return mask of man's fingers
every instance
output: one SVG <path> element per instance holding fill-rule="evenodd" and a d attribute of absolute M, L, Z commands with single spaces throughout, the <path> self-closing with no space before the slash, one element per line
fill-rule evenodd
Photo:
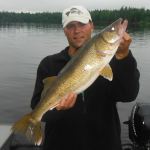
<path fill-rule="evenodd" d="M 76 101 L 77 95 L 73 93 L 71 93 L 66 97 L 65 97 L 61 100 L 60 101 L 60 102 L 56 108 L 58 110 L 65 110 L 73 107 Z"/>
<path fill-rule="evenodd" d="M 132 41 L 132 40 L 131 36 L 127 33 L 125 32 L 123 37 L 120 43 L 119 49 L 125 48 L 129 46 L 129 45 Z"/>
<path fill-rule="evenodd" d="M 71 109 L 74 105 L 76 101 L 77 95 L 78 94 L 73 94 L 72 97 L 72 101 L 71 99 L 69 103 L 70 107 Z"/>
<path fill-rule="evenodd" d="M 130 35 L 126 32 L 125 32 L 123 36 L 117 51 L 115 56 L 116 56 L 117 59 L 122 59 L 126 57 L 128 55 L 129 51 L 129 47 L 132 41 L 132 39 Z"/>
<path fill-rule="evenodd" d="M 131 43 L 132 39 L 131 36 L 126 32 L 125 31 L 123 38 L 125 41 L 130 41 Z"/>

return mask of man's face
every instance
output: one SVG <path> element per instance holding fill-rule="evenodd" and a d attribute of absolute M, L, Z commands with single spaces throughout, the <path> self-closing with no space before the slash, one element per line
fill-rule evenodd
<path fill-rule="evenodd" d="M 91 38 L 91 34 L 93 30 L 93 23 L 89 22 L 88 24 L 84 24 L 80 22 L 74 21 L 70 23 L 64 28 L 64 32 L 66 36 L 69 43 L 69 46 L 76 49 L 80 48 L 87 40 Z"/>

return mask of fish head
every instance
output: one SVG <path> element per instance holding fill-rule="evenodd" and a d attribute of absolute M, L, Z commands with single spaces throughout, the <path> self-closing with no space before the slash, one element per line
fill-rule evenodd
<path fill-rule="evenodd" d="M 106 27 L 102 33 L 102 36 L 105 41 L 109 43 L 113 43 L 112 44 L 116 42 L 121 39 L 127 27 L 128 21 L 126 20 L 122 21 L 124 20 L 121 18 L 120 18 L 117 20 L 107 27 Z"/>
<path fill-rule="evenodd" d="M 128 23 L 128 21 L 126 20 L 122 20 L 124 19 L 120 18 L 114 22 L 110 25 L 103 29 L 101 33 L 96 37 L 98 37 L 97 40 L 96 45 L 95 43 L 96 48 L 94 49 L 97 49 L 100 53 L 107 54 L 112 54 L 114 55 L 118 48 L 120 44 L 122 38 L 126 30 Z"/>

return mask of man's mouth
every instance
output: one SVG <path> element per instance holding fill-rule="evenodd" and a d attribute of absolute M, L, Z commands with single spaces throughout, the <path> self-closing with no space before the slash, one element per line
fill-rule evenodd
<path fill-rule="evenodd" d="M 74 37 L 75 40 L 80 40 L 85 38 L 82 36 L 80 37 Z"/>

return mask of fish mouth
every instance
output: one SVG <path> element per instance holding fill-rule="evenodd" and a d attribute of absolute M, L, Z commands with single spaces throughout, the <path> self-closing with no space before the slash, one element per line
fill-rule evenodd
<path fill-rule="evenodd" d="M 103 40 L 107 43 L 113 44 L 117 42 L 117 43 L 120 42 L 126 30 L 128 23 L 129 22 L 125 19 L 124 21 L 122 18 L 120 18 L 114 22 L 103 30 L 103 32 L 102 36 Z"/>
<path fill-rule="evenodd" d="M 123 20 L 124 19 L 120 18 L 114 22 L 110 25 L 111 31 L 114 27 L 114 29 L 116 32 L 118 36 L 118 37 L 122 38 L 124 34 L 125 30 L 126 31 L 128 24 L 128 23 L 127 19 Z"/>
<path fill-rule="evenodd" d="M 124 20 L 121 18 L 117 20 L 119 21 L 117 28 L 118 30 L 118 35 L 122 37 L 127 28 L 128 25 L 128 21 L 126 19 Z"/>
<path fill-rule="evenodd" d="M 117 30 L 116 28 L 118 36 L 119 37 L 117 41 L 116 40 L 116 44 L 119 44 L 121 41 L 123 36 L 126 31 L 128 25 L 128 21 L 125 19 L 124 21 L 121 17 L 118 21 L 118 25 L 116 26 Z"/>
<path fill-rule="evenodd" d="M 128 24 L 128 21 L 126 19 L 124 20 L 121 18 L 120 18 L 114 22 L 109 26 L 109 30 L 115 30 L 118 36 L 120 37 L 121 36 L 122 37 L 127 28 Z"/>

